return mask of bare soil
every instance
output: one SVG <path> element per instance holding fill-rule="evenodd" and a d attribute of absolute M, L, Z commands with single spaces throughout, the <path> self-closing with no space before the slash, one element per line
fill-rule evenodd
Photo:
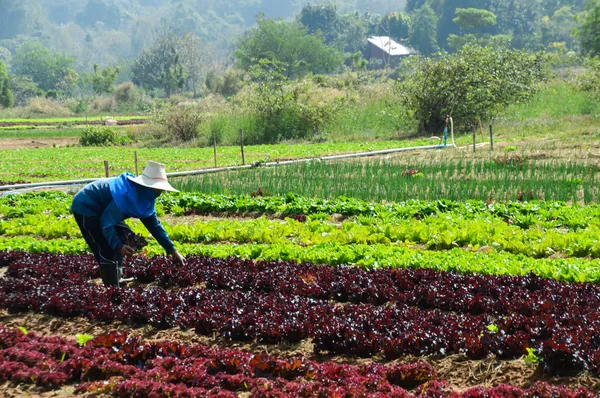
<path fill-rule="evenodd" d="M 27 126 L 36 126 L 40 127 L 47 126 L 57 126 L 66 124 L 68 122 L 59 122 L 45 121 L 43 122 L 0 122 L 0 127 Z M 147 123 L 147 119 L 132 119 L 128 120 L 117 120 L 117 125 L 135 125 Z M 71 123 L 77 125 L 104 125 L 107 123 L 103 120 L 94 120 L 93 121 L 91 117 L 89 121 L 79 121 Z"/>
<path fill-rule="evenodd" d="M 37 148 L 44 148 L 56 146 L 57 147 L 63 147 L 69 145 L 77 144 L 80 140 L 76 137 L 58 137 L 54 138 L 37 138 L 33 140 L 29 138 L 8 138 L 0 140 L 0 148 L 5 149 L 14 149 Z"/>
<path fill-rule="evenodd" d="M 12 315 L 1 309 L 0 314 L 0 324 L 10 327 L 22 326 L 41 335 L 49 335 L 75 339 L 76 334 L 84 334 L 98 335 L 112 330 L 125 331 L 151 341 L 174 340 L 187 344 L 199 344 L 230 348 L 235 348 L 257 353 L 262 352 L 284 358 L 300 356 L 320 362 L 329 361 L 351 364 L 382 363 L 386 364 L 414 362 L 420 360 L 425 360 L 432 364 L 438 373 L 439 379 L 448 381 L 456 391 L 461 391 L 478 386 L 490 387 L 505 383 L 527 388 L 537 381 L 545 381 L 552 384 L 564 384 L 574 388 L 583 386 L 600 395 L 600 379 L 584 373 L 573 377 L 560 377 L 550 378 L 539 374 L 533 366 L 527 364 L 522 360 L 501 360 L 493 356 L 482 360 L 471 360 L 462 355 L 453 355 L 437 358 L 407 356 L 391 362 L 378 355 L 368 359 L 334 355 L 315 355 L 311 340 L 305 340 L 297 344 L 263 345 L 265 344 L 235 342 L 216 336 L 211 337 L 198 335 L 192 330 L 185 331 L 180 329 L 158 330 L 148 325 L 134 329 L 120 322 L 91 322 L 82 318 L 66 319 L 31 313 Z M 36 394 L 35 390 L 19 390 L 19 387 L 3 385 L 0 389 L 0 395 L 9 397 Z M 56 397 L 71 395 L 72 386 L 61 390 L 31 396 Z"/>

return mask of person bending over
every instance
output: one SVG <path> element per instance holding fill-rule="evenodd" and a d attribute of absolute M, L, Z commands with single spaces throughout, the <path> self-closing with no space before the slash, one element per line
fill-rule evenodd
<path fill-rule="evenodd" d="M 99 180 L 87 185 L 76 194 L 73 200 L 71 208 L 77 223 L 86 242 L 92 251 L 96 260 L 99 264 L 103 283 L 107 286 L 119 286 L 123 276 L 123 258 L 134 254 L 134 249 L 120 238 L 124 232 L 133 234 L 124 221 L 129 218 L 138 218 L 164 249 L 178 264 L 185 265 L 185 259 L 175 248 L 157 217 L 155 209 L 155 201 L 164 191 L 179 192 L 168 183 L 164 164 L 149 161 L 141 176 L 136 177 L 130 173 L 124 173 L 118 177 Z"/>

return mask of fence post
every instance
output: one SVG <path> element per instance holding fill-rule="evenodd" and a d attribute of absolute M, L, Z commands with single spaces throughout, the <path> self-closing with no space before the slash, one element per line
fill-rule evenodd
<path fill-rule="evenodd" d="M 242 165 L 245 165 L 244 147 L 243 129 L 240 129 L 240 139 L 241 151 L 242 161 Z"/>
<path fill-rule="evenodd" d="M 473 152 L 476 152 L 476 127 L 474 124 L 472 128 L 473 142 Z"/>
<path fill-rule="evenodd" d="M 134 151 L 135 168 L 136 176 L 140 175 L 139 174 L 138 162 L 138 158 L 137 151 Z"/>
<path fill-rule="evenodd" d="M 105 173 L 105 177 L 108 178 L 109 178 L 109 162 L 105 160 L 104 163 Z"/>
<path fill-rule="evenodd" d="M 494 125 L 490 124 L 490 141 L 491 149 L 492 153 L 494 151 L 494 147 L 493 132 L 493 126 Z"/>
<path fill-rule="evenodd" d="M 217 145 L 216 134 L 213 134 L 214 152 L 214 167 L 217 168 Z"/>

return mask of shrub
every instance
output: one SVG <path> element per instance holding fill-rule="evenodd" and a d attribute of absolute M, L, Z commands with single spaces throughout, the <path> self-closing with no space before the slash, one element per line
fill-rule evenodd
<path fill-rule="evenodd" d="M 591 94 L 595 97 L 600 99 L 600 56 L 587 61 L 586 61 L 584 65 L 586 69 L 582 74 L 578 76 L 576 81 L 578 89 L 582 91 L 587 92 Z"/>
<path fill-rule="evenodd" d="M 33 114 L 37 114 L 57 116 L 62 116 L 71 114 L 70 110 L 62 104 L 57 101 L 48 98 L 40 97 L 35 97 L 30 99 L 28 109 L 29 107 L 29 113 Z"/>
<path fill-rule="evenodd" d="M 93 113 L 104 112 L 112 112 L 116 110 L 117 104 L 113 97 L 105 96 L 100 96 L 93 99 L 89 104 L 89 111 Z"/>
<path fill-rule="evenodd" d="M 115 130 L 110 127 L 92 126 L 84 129 L 80 137 L 80 146 L 105 146 L 114 145 L 119 142 L 119 138 Z"/>
<path fill-rule="evenodd" d="M 262 134 L 261 143 L 272 143 L 287 139 L 303 139 L 317 136 L 325 123 L 333 118 L 341 108 L 344 100 L 335 95 L 336 91 L 332 92 L 330 96 L 320 101 L 316 98 L 313 84 L 308 81 L 302 81 L 294 85 L 282 74 L 283 70 L 279 64 L 270 61 L 262 60 L 260 64 L 252 69 L 251 76 L 256 81 L 247 103 L 256 117 L 259 130 Z M 320 93 L 326 97 L 328 93 Z"/>
<path fill-rule="evenodd" d="M 235 95 L 242 89 L 244 82 L 244 73 L 240 70 L 231 68 L 227 70 L 221 75 L 217 75 L 214 70 L 209 71 L 205 81 L 206 88 L 210 93 L 217 94 L 227 97 Z"/>
<path fill-rule="evenodd" d="M 413 70 L 405 80 L 397 84 L 398 93 L 402 104 L 412 111 L 421 124 L 420 130 L 429 133 L 442 132 L 446 115 L 453 115 L 457 128 L 466 128 L 476 124 L 479 119 L 486 120 L 510 104 L 528 100 L 536 91 L 540 82 L 548 78 L 543 56 L 529 54 L 523 51 L 509 50 L 500 50 L 493 48 L 467 45 L 458 53 L 422 60 L 413 61 Z"/>
<path fill-rule="evenodd" d="M 188 142 L 198 137 L 198 127 L 202 121 L 202 117 L 197 107 L 191 106 L 183 105 L 181 106 L 173 106 L 156 114 L 153 122 L 163 127 L 164 127 L 168 140 L 176 142 Z"/>
<path fill-rule="evenodd" d="M 119 106 L 126 105 L 132 106 L 136 104 L 139 98 L 139 94 L 137 89 L 132 82 L 124 82 L 116 87 L 114 91 L 114 98 L 116 102 Z"/>

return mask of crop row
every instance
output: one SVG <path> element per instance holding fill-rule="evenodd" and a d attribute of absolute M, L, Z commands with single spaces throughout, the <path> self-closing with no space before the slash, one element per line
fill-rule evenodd
<path fill-rule="evenodd" d="M 558 158 L 532 160 L 515 163 L 510 160 L 516 158 L 509 155 L 505 157 L 485 156 L 476 160 L 465 154 L 458 158 L 429 152 L 421 156 L 411 158 L 373 159 L 358 161 L 316 162 L 295 164 L 272 168 L 258 168 L 187 177 L 183 182 L 175 181 L 175 186 L 183 191 L 198 192 L 247 194 L 249 189 L 261 187 L 263 191 L 275 195 L 284 195 L 289 192 L 309 196 L 328 198 L 345 196 L 371 200 L 404 201 L 410 199 L 432 200 L 447 199 L 463 201 L 473 199 L 505 202 L 509 201 L 556 200 L 577 203 L 598 203 L 600 196 L 599 180 L 600 174 L 594 159 Z M 418 170 L 417 175 L 411 175 L 410 170 Z"/>
<path fill-rule="evenodd" d="M 181 397 L 204 396 L 237 397 L 239 392 L 248 392 L 257 397 L 310 397 L 333 396 L 412 397 L 463 397 L 467 398 L 500 397 L 579 398 L 593 397 L 593 393 L 582 387 L 573 390 L 560 386 L 556 387 L 540 382 L 525 390 L 507 385 L 501 385 L 492 389 L 474 388 L 461 393 L 453 392 L 448 384 L 438 380 L 434 369 L 425 362 L 387 366 L 374 364 L 355 366 L 329 362 L 319 363 L 299 357 L 284 360 L 265 354 L 253 354 L 238 350 L 212 348 L 200 345 L 185 345 L 175 342 L 149 342 L 123 333 L 111 332 L 78 343 L 57 337 L 42 337 L 16 329 L 0 328 L 0 379 L 17 383 L 34 384 L 45 390 L 57 389 L 64 385 L 78 383 L 76 393 L 98 393 L 124 397 L 147 396 L 177 396 Z"/>
<path fill-rule="evenodd" d="M 194 328 L 198 334 L 212 335 L 217 333 L 226 338 L 243 341 L 256 340 L 262 343 L 298 342 L 311 337 L 316 352 L 345 354 L 366 357 L 382 352 L 390 359 L 406 355 L 446 355 L 461 352 L 474 359 L 494 354 L 501 358 L 517 358 L 527 353 L 527 349 L 535 349 L 542 359 L 543 371 L 560 374 L 587 370 L 598 374 L 600 370 L 600 315 L 596 310 L 598 292 L 594 285 L 564 285 L 535 278 L 482 280 L 454 275 L 429 275 L 430 281 L 438 277 L 443 282 L 426 284 L 411 290 L 422 298 L 423 306 L 434 310 L 411 307 L 410 289 L 401 297 L 401 288 L 388 294 L 398 300 L 382 307 L 368 303 L 371 295 L 384 290 L 385 277 L 380 280 L 373 276 L 373 291 L 368 290 L 368 274 L 358 275 L 351 269 L 337 271 L 344 273 L 347 285 L 320 290 L 310 283 L 318 281 L 318 277 L 307 275 L 291 283 L 291 290 L 281 286 L 285 277 L 285 266 L 273 264 L 262 277 L 263 284 L 256 289 L 206 281 L 207 286 L 227 290 L 215 290 L 193 287 L 170 291 L 158 287 L 146 288 L 104 289 L 74 272 L 78 260 L 70 259 L 74 264 L 67 266 L 52 264 L 69 263 L 68 257 L 58 261 L 32 256 L 9 259 L 8 276 L 0 282 L 0 306 L 12 312 L 31 311 L 65 317 L 83 316 L 94 320 L 119 321 L 137 324 L 147 323 L 162 329 L 175 327 Z M 365 297 L 357 304 L 336 304 L 327 300 L 337 291 L 348 296 Z M 402 284 L 411 285 L 410 276 L 422 276 L 405 271 Z M 464 313 L 449 313 L 444 310 L 453 309 L 455 299 Z M 269 285 L 265 280 L 270 275 L 277 282 L 279 271 L 284 274 L 277 283 Z M 387 279 L 391 284 L 402 280 L 402 273 L 395 279 Z M 90 258 L 82 266 L 83 270 L 90 267 Z M 217 262 L 214 267 L 223 267 L 224 262 Z M 494 299 L 502 303 L 494 308 Z M 319 282 L 326 283 L 325 273 Z M 538 299 L 534 304 L 527 299 Z"/>
<path fill-rule="evenodd" d="M 254 197 L 247 195 L 228 195 L 192 193 L 162 195 L 157 202 L 158 214 L 188 215 L 193 214 L 239 214 L 247 213 L 274 214 L 282 216 L 324 214 L 340 214 L 347 217 L 356 216 L 365 216 L 374 217 L 393 222 L 404 219 L 422 219 L 430 216 L 441 215 L 465 219 L 481 218 L 485 216 L 491 216 L 525 229 L 531 227 L 581 229 L 593 225 L 600 225 L 600 206 L 596 205 L 582 206 L 568 206 L 562 202 L 498 203 L 487 203 L 480 201 L 457 202 L 445 200 L 433 201 L 419 201 L 411 200 L 398 203 L 374 203 L 354 198 L 341 197 L 333 200 L 312 198 L 289 194 L 284 196 Z M 59 192 L 42 192 L 0 198 L 0 213 L 9 218 L 19 218 L 26 215 L 47 214 L 57 217 L 69 214 L 72 195 Z"/>
<path fill-rule="evenodd" d="M 253 261 L 234 258 L 220 259 L 198 256 L 190 256 L 185 266 L 175 266 L 164 257 L 145 258 L 137 257 L 125 264 L 126 275 L 141 283 L 156 283 L 163 288 L 181 288 L 201 285 L 210 290 L 239 291 L 261 294 L 275 293 L 287 296 L 295 296 L 324 301 L 335 301 L 343 303 L 383 305 L 391 302 L 426 309 L 436 309 L 460 313 L 483 314 L 499 317 L 513 313 L 529 316 L 549 315 L 554 316 L 570 311 L 586 315 L 600 307 L 600 286 L 591 283 L 567 284 L 530 275 L 524 277 L 508 276 L 487 276 L 436 271 L 424 269 L 382 269 L 369 271 L 355 267 L 325 267 L 308 263 Z M 6 276 L 19 279 L 28 277 L 44 278 L 49 272 L 66 280 L 99 278 L 99 271 L 92 256 L 72 256 L 34 255 L 26 253 L 0 253 L 0 264 L 10 265 L 6 272 Z"/>
<path fill-rule="evenodd" d="M 412 248 L 401 245 L 341 245 L 337 243 L 321 244 L 305 247 L 291 243 L 266 245 L 256 244 L 229 245 L 175 244 L 183 255 L 200 255 L 219 258 L 236 257 L 255 260 L 281 260 L 329 265 L 356 265 L 366 268 L 426 268 L 441 271 L 455 271 L 461 273 L 475 273 L 489 275 L 526 275 L 531 273 L 539 276 L 566 282 L 600 282 L 600 261 L 577 258 L 536 259 L 529 257 L 501 252 L 476 252 L 459 249 L 444 251 L 431 251 Z M 89 250 L 83 239 L 63 239 L 40 240 L 30 237 L 0 238 L 0 251 L 26 251 L 34 253 L 83 254 Z M 152 240 L 144 250 L 147 256 L 163 255 L 165 250 Z"/>
<path fill-rule="evenodd" d="M 538 258 L 549 257 L 558 253 L 564 256 L 600 258 L 600 226 L 593 226 L 575 231 L 535 228 L 523 229 L 492 218 L 464 219 L 448 217 L 429 217 L 423 220 L 399 220 L 393 223 L 375 218 L 362 218 L 356 221 L 346 221 L 338 225 L 317 220 L 299 221 L 289 218 L 285 221 L 262 218 L 248 220 L 224 220 L 200 221 L 193 224 L 164 225 L 172 240 L 182 243 L 216 243 L 220 242 L 274 244 L 290 242 L 306 246 L 325 243 L 354 244 L 419 244 L 433 250 L 448 250 L 456 247 L 473 248 L 488 247 L 496 250 Z M 80 237 L 80 231 L 72 217 L 63 217 L 57 220 L 45 215 L 0 221 L 0 236 L 35 236 L 47 239 L 63 237 L 68 238 Z M 147 235 L 147 230 L 138 222 L 134 229 L 137 233 Z"/>

